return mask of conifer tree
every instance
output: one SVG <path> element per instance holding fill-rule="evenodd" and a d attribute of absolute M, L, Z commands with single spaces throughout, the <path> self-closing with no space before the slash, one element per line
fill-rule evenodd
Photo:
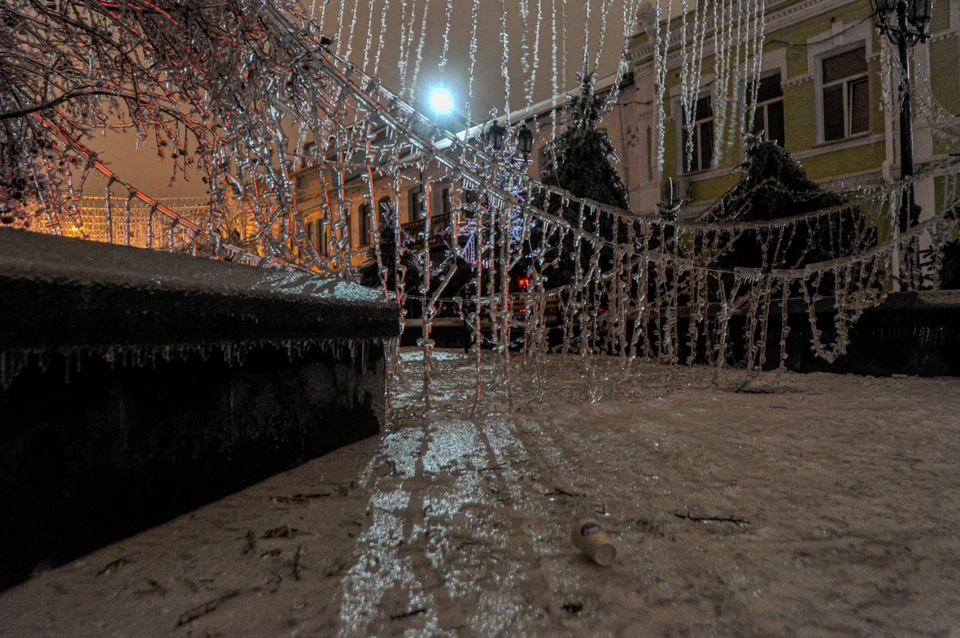
<path fill-rule="evenodd" d="M 573 96 L 567 108 L 570 114 L 570 122 L 546 147 L 544 153 L 546 161 L 540 172 L 540 179 L 544 184 L 557 186 L 570 192 L 574 196 L 625 209 L 628 205 L 628 194 L 612 162 L 617 161 L 615 149 L 604 131 L 598 127 L 602 114 L 602 99 L 595 94 L 596 73 L 578 75 L 580 86 L 579 93 Z M 563 246 L 553 248 L 562 251 L 558 267 L 548 274 L 548 286 L 553 287 L 569 283 L 572 279 L 575 266 L 572 256 L 574 238 L 568 235 Z M 561 216 L 575 226 L 580 223 L 581 205 L 576 202 L 564 202 L 560 196 L 552 195 L 547 201 L 544 197 L 534 200 L 534 204 L 557 216 Z M 595 210 L 583 211 L 583 229 L 612 239 L 612 225 L 608 219 L 597 220 Z M 591 251 L 586 247 L 581 259 L 588 259 Z"/>
<path fill-rule="evenodd" d="M 735 241 L 731 250 L 717 260 L 714 265 L 721 268 L 799 268 L 811 263 L 839 258 L 876 243 L 876 232 L 867 224 L 861 209 L 853 205 L 845 206 L 848 200 L 843 194 L 824 189 L 809 178 L 801 165 L 789 152 L 772 141 L 759 141 L 748 148 L 739 179 L 703 217 L 701 221 L 771 221 L 833 208 L 839 212 L 814 218 L 809 222 L 801 222 L 784 225 L 781 238 L 761 237 L 756 231 L 746 230 Z"/>

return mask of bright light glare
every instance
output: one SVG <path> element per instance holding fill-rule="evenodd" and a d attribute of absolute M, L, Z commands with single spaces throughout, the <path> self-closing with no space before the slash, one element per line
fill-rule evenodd
<path fill-rule="evenodd" d="M 453 97 L 449 90 L 443 87 L 437 87 L 432 90 L 428 98 L 430 107 L 437 115 L 445 115 L 449 113 L 453 110 Z"/>

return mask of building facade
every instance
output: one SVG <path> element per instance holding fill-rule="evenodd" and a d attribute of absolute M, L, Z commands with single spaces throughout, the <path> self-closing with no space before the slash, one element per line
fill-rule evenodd
<path fill-rule="evenodd" d="M 880 40 L 869 0 L 765 0 L 765 24 L 762 60 L 740 59 L 744 67 L 760 70 L 756 86 L 743 79 L 726 95 L 718 95 L 715 53 L 709 29 L 705 33 L 699 89 L 685 116 L 681 106 L 683 44 L 689 47 L 691 30 L 674 17 L 667 56 L 663 110 L 662 158 L 660 162 L 656 49 L 660 29 L 651 6 L 642 9 L 629 49 L 631 71 L 613 93 L 613 74 L 597 81 L 597 92 L 613 97 L 601 124 L 617 152 L 616 167 L 629 195 L 630 210 L 639 216 L 656 215 L 659 203 L 671 196 L 684 201 L 684 215 L 695 216 L 737 182 L 744 140 L 738 129 L 716 141 L 718 99 L 726 99 L 740 109 L 749 90 L 757 93 L 752 132 L 778 142 L 802 164 L 809 177 L 829 189 L 889 186 L 901 178 L 895 70 L 884 64 Z M 437 247 L 452 240 L 444 229 L 463 227 L 476 207 L 476 194 L 462 191 L 455 180 L 440 173 L 423 175 L 416 168 L 419 157 L 409 154 L 396 181 L 390 176 L 377 177 L 371 190 L 361 175 L 347 176 L 339 187 L 336 174 L 325 179 L 326 195 L 315 167 L 296 173 L 298 200 L 313 244 L 326 254 L 339 245 L 354 266 L 364 262 L 372 239 L 370 213 L 396 209 L 400 225 L 418 248 L 424 239 Z M 912 48 L 912 65 L 918 87 L 952 115 L 960 118 L 960 0 L 935 0 L 929 41 Z M 535 134 L 534 149 L 527 161 L 529 175 L 538 176 L 545 163 L 546 143 L 566 124 L 568 93 L 510 114 L 510 125 L 526 124 Z M 960 149 L 941 139 L 919 108 L 914 111 L 914 160 L 917 171 Z M 918 182 L 915 195 L 923 219 L 943 206 L 944 178 Z M 335 220 L 342 211 L 343 221 L 331 240 L 330 217 L 323 216 L 324 201 Z M 425 213 L 431 216 L 430 237 L 423 238 Z"/>
<path fill-rule="evenodd" d="M 760 70 L 753 130 L 785 147 L 803 166 L 810 178 L 829 188 L 889 185 L 900 178 L 896 81 L 883 71 L 880 37 L 869 0 L 765 0 L 765 28 L 762 60 L 744 60 L 745 65 Z M 637 141 L 625 159 L 638 179 L 632 186 L 630 199 L 638 212 L 652 214 L 665 194 L 665 185 L 672 177 L 677 196 L 686 201 L 688 213 L 694 215 L 720 196 L 737 181 L 736 168 L 743 158 L 743 137 L 736 131 L 721 142 L 726 148 L 717 148 L 714 132 L 718 95 L 715 86 L 717 57 L 707 31 L 694 115 L 685 119 L 681 105 L 681 70 L 685 60 L 679 44 L 670 48 L 667 57 L 663 112 L 663 162 L 658 162 L 658 120 L 656 48 L 659 28 L 652 10 L 645 11 L 629 49 L 635 77 L 632 100 L 625 94 L 623 102 L 633 102 Z M 960 117 L 960 1 L 940 0 L 934 3 L 929 42 L 912 49 L 913 72 L 919 87 L 933 95 L 946 111 Z M 917 170 L 959 149 L 939 141 L 923 116 L 914 119 L 914 151 Z M 917 184 L 916 200 L 928 216 L 938 204 L 937 182 Z M 740 107 L 753 86 L 741 80 L 728 97 Z M 670 42 L 690 44 L 690 31 L 682 33 L 679 19 L 674 19 Z M 692 136 L 695 145 L 688 163 L 686 141 Z M 892 96 L 893 109 L 885 108 L 884 93 Z M 693 121 L 692 129 L 683 125 L 684 120 Z"/>
<path fill-rule="evenodd" d="M 305 223 L 305 231 L 322 257 L 332 258 L 338 250 L 353 267 L 359 266 L 368 259 L 373 239 L 371 212 L 375 211 L 380 222 L 395 215 L 412 249 L 420 251 L 426 239 L 432 253 L 440 254 L 456 242 L 460 245 L 466 240 L 457 229 L 466 229 L 478 209 L 480 194 L 462 188 L 458 180 L 439 170 L 420 170 L 421 160 L 419 153 L 410 151 L 399 159 L 398 178 L 394 178 L 393 167 L 374 177 L 371 188 L 363 170 L 341 175 L 331 169 L 322 173 L 315 167 L 302 168 L 294 174 L 298 206 Z M 515 112 L 497 122 L 502 126 L 527 126 L 534 134 L 533 148 L 528 157 L 513 157 L 516 166 L 525 167 L 528 174 L 537 178 L 547 161 L 548 143 L 567 123 L 569 94 L 563 94 Z M 598 95 L 608 98 L 609 110 L 601 125 L 613 144 L 619 158 L 629 154 L 631 133 L 635 135 L 636 126 L 624 117 L 627 113 L 618 97 L 625 92 L 632 94 L 632 75 L 620 79 L 619 92 L 613 92 L 617 76 L 612 74 L 598 80 L 595 89 Z M 624 185 L 630 185 L 631 165 L 613 157 Z M 493 121 L 458 132 L 461 137 L 482 136 Z M 426 231 L 426 216 L 430 216 L 430 231 Z"/>

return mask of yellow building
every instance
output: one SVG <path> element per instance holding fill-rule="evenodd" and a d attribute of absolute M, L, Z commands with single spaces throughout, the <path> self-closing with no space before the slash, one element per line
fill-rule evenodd
<path fill-rule="evenodd" d="M 810 177 L 828 189 L 891 184 L 900 178 L 900 160 L 895 79 L 883 72 L 881 42 L 869 0 L 766 0 L 762 60 L 742 59 L 745 68 L 760 70 L 754 131 L 763 130 L 767 139 L 774 139 L 800 161 Z M 664 40 L 664 23 L 657 25 L 652 6 L 645 6 L 630 51 L 635 78 L 633 97 L 624 94 L 622 101 L 633 103 L 638 142 L 625 159 L 632 167 L 631 202 L 638 212 L 653 213 L 664 195 L 667 178 L 674 178 L 677 196 L 687 201 L 687 214 L 696 214 L 737 182 L 736 167 L 742 160 L 742 137 L 736 129 L 717 146 L 716 132 L 718 110 L 728 116 L 745 103 L 750 84 L 742 79 L 721 96 L 717 87 L 717 55 L 707 30 L 698 87 L 693 86 L 696 102 L 691 127 L 684 127 L 681 100 L 684 57 L 680 43 L 690 46 L 697 33 L 674 18 L 666 67 L 662 165 L 658 161 L 658 115 L 656 45 Z M 940 0 L 934 3 L 929 42 L 912 48 L 913 68 L 920 92 L 929 91 L 948 112 L 960 115 L 960 1 Z M 939 142 L 923 117 L 914 117 L 914 145 L 916 170 L 958 149 Z M 938 183 L 928 181 L 917 185 L 916 201 L 928 216 L 936 208 Z M 688 163 L 685 142 L 692 136 L 695 147 Z M 892 96 L 893 109 L 884 108 L 884 92 Z M 717 105 L 726 96 L 727 105 Z"/>

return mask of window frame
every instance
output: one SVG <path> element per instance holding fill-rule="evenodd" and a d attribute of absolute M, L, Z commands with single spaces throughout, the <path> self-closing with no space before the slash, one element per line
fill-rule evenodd
<path fill-rule="evenodd" d="M 411 223 L 420 220 L 425 209 L 425 197 L 424 188 L 419 185 L 408 190 L 408 222 Z"/>
<path fill-rule="evenodd" d="M 328 244 L 326 240 L 327 230 L 326 219 L 322 215 L 310 221 L 307 222 L 307 230 L 308 238 L 319 256 L 326 257 L 328 253 Z"/>
<path fill-rule="evenodd" d="M 868 20 L 852 26 L 839 20 L 830 24 L 830 28 L 815 35 L 808 39 L 807 56 L 807 75 L 787 78 L 787 85 L 806 80 L 812 81 L 814 102 L 813 122 L 816 128 L 813 146 L 841 143 L 870 136 L 866 134 L 860 134 L 835 140 L 826 140 L 823 112 L 823 60 L 857 49 L 865 48 L 865 57 L 868 65 L 867 74 L 869 82 L 879 81 L 883 83 L 887 80 L 871 72 L 870 65 L 880 56 L 873 24 Z M 869 113 L 870 123 L 867 127 L 876 125 L 878 115 Z M 875 108 L 875 104 L 867 108 Z"/>
<path fill-rule="evenodd" d="M 702 100 L 708 100 L 709 116 L 698 119 L 694 118 L 693 131 L 695 136 L 694 147 L 694 158 L 696 162 L 696 167 L 686 165 L 686 146 L 688 131 L 686 124 L 686 114 L 683 109 L 682 100 L 677 100 L 676 109 L 680 116 L 678 123 L 680 133 L 677 137 L 679 146 L 678 151 L 678 175 L 690 175 L 710 170 L 715 168 L 716 150 L 714 146 L 714 129 L 715 115 L 713 107 L 713 94 L 709 91 L 698 93 L 694 108 L 696 113 Z M 702 147 L 703 134 L 701 129 L 706 123 L 710 123 L 710 133 L 708 137 L 710 146 L 710 160 L 708 166 L 703 166 Z"/>
<path fill-rule="evenodd" d="M 393 199 L 390 195 L 386 195 L 379 198 L 377 201 L 378 224 L 379 228 L 383 228 L 387 215 L 387 211 L 391 212 L 391 217 L 396 217 L 393 203 Z M 391 223 L 395 224 L 399 220 L 391 219 Z"/>
<path fill-rule="evenodd" d="M 357 246 L 369 246 L 372 242 L 372 225 L 370 222 L 370 206 L 369 202 L 365 201 L 358 206 L 358 237 Z"/>
<path fill-rule="evenodd" d="M 820 142 L 837 142 L 861 135 L 868 134 L 870 130 L 870 77 L 868 55 L 866 43 L 854 43 L 853 45 L 829 51 L 817 57 L 817 67 L 819 84 L 817 93 L 819 100 L 818 116 L 821 125 L 820 129 Z M 864 70 L 829 82 L 824 82 L 824 65 L 831 59 L 860 50 L 863 50 Z M 843 120 L 843 134 L 839 137 L 828 138 L 826 122 L 826 103 L 825 94 L 826 90 L 837 86 L 841 87 L 841 104 Z M 866 102 L 864 107 L 867 120 L 865 130 L 853 132 L 852 127 L 854 119 L 853 87 L 860 84 L 866 84 Z"/>
<path fill-rule="evenodd" d="M 769 106 L 776 103 L 781 103 L 781 127 L 783 138 L 777 142 L 782 147 L 786 147 L 786 115 L 784 105 L 784 75 L 780 67 L 775 67 L 760 73 L 759 80 L 761 82 L 765 79 L 775 76 L 779 77 L 780 92 L 778 96 L 762 101 L 758 101 L 755 106 L 752 134 L 758 133 L 757 124 L 757 116 L 762 113 L 764 125 L 762 129 L 764 132 L 764 139 L 768 141 L 771 139 L 769 129 Z M 750 88 L 749 83 L 744 85 L 744 103 L 746 104 Z"/>

